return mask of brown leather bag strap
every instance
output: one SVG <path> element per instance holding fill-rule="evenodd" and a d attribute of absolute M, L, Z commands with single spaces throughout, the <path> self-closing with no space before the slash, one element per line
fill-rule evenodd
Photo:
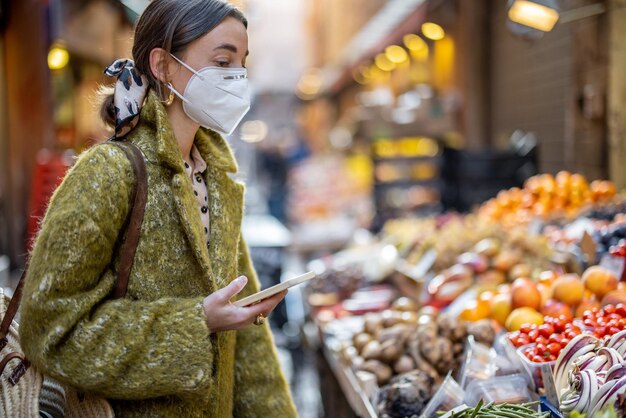
<path fill-rule="evenodd" d="M 118 274 L 116 286 L 113 296 L 114 300 L 125 296 L 134 259 L 140 235 L 147 199 L 147 190 L 148 188 L 146 166 L 142 152 L 137 146 L 129 142 L 119 142 L 111 141 L 111 143 L 116 145 L 126 154 L 132 165 L 136 177 L 136 181 L 132 196 L 132 207 L 129 220 L 126 229 L 126 233 L 121 248 L 120 264 Z"/>
<path fill-rule="evenodd" d="M 21 300 L 22 293 L 27 269 L 26 267 L 21 276 L 17 286 L 11 299 L 8 305 L 7 310 L 2 321 L 0 325 L 0 350 L 2 350 L 7 343 L 7 336 L 12 322 L 19 308 Z"/>

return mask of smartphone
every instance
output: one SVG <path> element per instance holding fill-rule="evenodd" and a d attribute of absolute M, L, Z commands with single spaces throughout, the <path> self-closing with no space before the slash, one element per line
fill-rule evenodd
<path fill-rule="evenodd" d="M 263 290 L 237 301 L 233 303 L 235 306 L 242 307 L 248 306 L 267 298 L 268 298 L 282 291 L 311 279 L 315 277 L 315 273 L 311 271 L 295 277 Z"/>

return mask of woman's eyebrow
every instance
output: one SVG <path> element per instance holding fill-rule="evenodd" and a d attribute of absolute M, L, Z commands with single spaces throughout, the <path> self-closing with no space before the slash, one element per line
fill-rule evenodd
<path fill-rule="evenodd" d="M 213 49 L 215 50 L 224 49 L 234 53 L 237 53 L 238 51 L 237 47 L 235 45 L 226 43 L 227 44 L 222 44 Z M 249 54 L 249 50 L 248 52 L 247 50 L 245 55 L 248 56 Z"/>

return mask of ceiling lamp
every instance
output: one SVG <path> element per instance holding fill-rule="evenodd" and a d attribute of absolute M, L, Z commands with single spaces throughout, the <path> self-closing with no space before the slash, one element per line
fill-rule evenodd
<path fill-rule="evenodd" d="M 58 70 L 62 69 L 68 65 L 70 57 L 69 53 L 65 47 L 61 42 L 53 44 L 48 53 L 47 59 L 49 70 Z"/>
<path fill-rule="evenodd" d="M 427 43 L 419 36 L 415 34 L 408 34 L 403 37 L 403 42 L 407 49 L 412 52 L 417 51 L 421 51 L 428 48 Z"/>
<path fill-rule="evenodd" d="M 558 5 L 556 0 L 513 0 L 508 11 L 508 17 L 511 21 L 524 26 L 544 32 L 548 32 L 553 29 L 559 19 L 559 14 Z"/>
<path fill-rule="evenodd" d="M 427 38 L 436 41 L 443 39 L 445 36 L 445 32 L 443 28 L 439 25 L 435 23 L 429 22 L 424 22 L 421 27 L 423 35 Z"/>
<path fill-rule="evenodd" d="M 396 68 L 396 64 L 390 60 L 389 59 L 384 53 L 379 53 L 375 58 L 375 65 L 381 70 L 387 72 L 394 70 Z"/>
<path fill-rule="evenodd" d="M 391 45 L 385 49 L 385 55 L 389 61 L 395 64 L 402 64 L 408 60 L 408 55 L 405 49 L 400 46 L 396 45 Z"/>

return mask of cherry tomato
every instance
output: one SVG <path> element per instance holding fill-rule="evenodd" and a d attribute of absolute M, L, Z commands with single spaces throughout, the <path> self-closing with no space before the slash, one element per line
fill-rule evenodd
<path fill-rule="evenodd" d="M 604 310 L 605 314 L 611 314 L 615 312 L 616 311 L 616 307 L 615 306 L 611 304 L 608 304 L 603 307 L 603 312 Z"/>
<path fill-rule="evenodd" d="M 555 333 L 556 332 L 563 332 L 565 329 L 566 325 L 569 321 L 568 322 L 567 318 L 563 317 L 564 318 L 560 318 L 554 326 Z"/>
<path fill-rule="evenodd" d="M 557 343 L 551 343 L 549 344 L 548 344 L 547 348 L 551 355 L 556 356 L 560 353 L 561 349 L 561 345 Z"/>
<path fill-rule="evenodd" d="M 539 356 L 533 356 L 531 360 L 533 362 L 539 363 L 543 363 L 544 361 L 543 357 Z"/>
<path fill-rule="evenodd" d="M 527 334 L 533 329 L 533 325 L 531 324 L 523 324 L 520 328 L 520 332 L 526 334 Z"/>
<path fill-rule="evenodd" d="M 548 339 L 551 335 L 555 333 L 555 327 L 549 324 L 543 324 L 538 327 L 538 331 L 540 335 Z"/>
<path fill-rule="evenodd" d="M 565 337 L 565 338 L 562 339 L 560 343 L 563 349 L 564 348 L 565 348 L 570 341 L 570 339 Z"/>
<path fill-rule="evenodd" d="M 583 313 L 582 318 L 584 319 L 588 319 L 593 317 L 594 315 L 592 311 L 590 310 L 585 310 Z"/>
<path fill-rule="evenodd" d="M 626 305 L 620 303 L 616 305 L 616 313 L 618 314 L 622 317 L 626 317 Z"/>
<path fill-rule="evenodd" d="M 615 327 L 611 327 L 608 332 L 608 335 L 613 335 L 619 333 L 621 330 L 621 328 L 614 326 Z"/>
<path fill-rule="evenodd" d="M 528 334 L 529 339 L 532 341 L 536 341 L 536 340 L 539 335 L 539 333 L 537 329 L 532 329 Z"/>
<path fill-rule="evenodd" d="M 518 342 L 519 346 L 522 346 L 530 344 L 531 341 L 530 340 L 528 337 L 529 336 L 521 336 L 518 338 Z"/>
<path fill-rule="evenodd" d="M 603 327 L 599 327 L 594 330 L 594 333 L 597 338 L 603 338 L 606 334 L 606 329 Z"/>
<path fill-rule="evenodd" d="M 590 318 L 587 318 L 583 320 L 583 324 L 586 326 L 593 328 L 597 327 L 598 325 L 598 324 L 594 319 Z"/>
<path fill-rule="evenodd" d="M 550 341 L 547 340 L 549 339 L 543 336 L 539 335 L 535 341 L 538 344 L 548 345 L 546 344 Z"/>
<path fill-rule="evenodd" d="M 546 345 L 542 344 L 537 344 L 536 347 L 536 351 L 537 355 L 543 355 L 547 350 L 547 349 Z"/>
<path fill-rule="evenodd" d="M 556 343 L 560 344 L 561 343 L 563 339 L 563 335 L 561 334 L 557 334 L 555 333 L 550 336 L 548 340 L 549 343 Z"/>
<path fill-rule="evenodd" d="M 548 357 L 548 361 L 556 361 L 556 360 L 558 356 L 552 355 L 552 354 Z"/>

